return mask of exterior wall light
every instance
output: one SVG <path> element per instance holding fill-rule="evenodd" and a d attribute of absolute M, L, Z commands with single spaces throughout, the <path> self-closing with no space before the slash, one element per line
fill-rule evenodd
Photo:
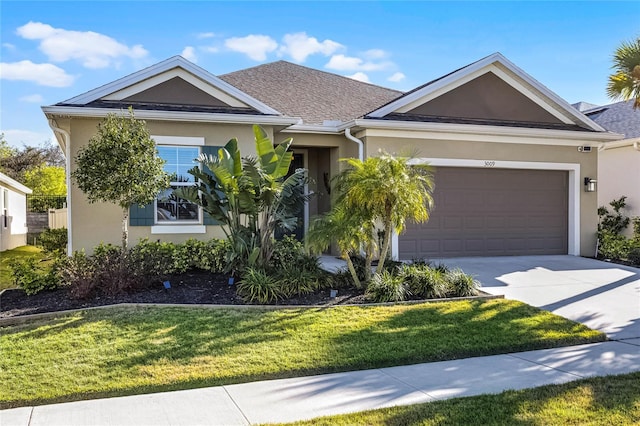
<path fill-rule="evenodd" d="M 596 188 L 597 180 L 589 178 L 590 177 L 586 177 L 585 176 L 584 181 L 585 192 L 595 192 Z"/>

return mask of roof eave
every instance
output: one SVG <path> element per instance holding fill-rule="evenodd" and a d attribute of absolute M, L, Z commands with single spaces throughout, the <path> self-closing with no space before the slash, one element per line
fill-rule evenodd
<path fill-rule="evenodd" d="M 299 123 L 301 119 L 297 117 L 291 117 L 275 115 L 234 114 L 169 111 L 147 110 L 135 110 L 136 117 L 145 120 L 221 123 L 234 124 L 284 125 L 288 126 Z M 59 106 L 43 106 L 42 109 L 45 115 L 50 119 L 58 116 L 62 116 L 82 118 L 103 118 L 110 114 L 124 114 L 124 111 L 102 108 Z"/>
<path fill-rule="evenodd" d="M 519 136 L 545 138 L 555 138 L 601 142 L 621 139 L 624 135 L 608 132 L 599 132 L 530 128 L 521 128 L 502 126 L 448 123 L 433 123 L 367 119 L 357 119 L 339 126 L 339 130 L 354 127 L 364 129 L 411 130 L 417 131 L 446 132 L 451 133 L 485 135 Z"/>
<path fill-rule="evenodd" d="M 2 173 L 0 173 L 0 183 L 3 183 L 25 194 L 32 194 L 33 191 L 31 189 L 20 183 L 8 176 Z"/>

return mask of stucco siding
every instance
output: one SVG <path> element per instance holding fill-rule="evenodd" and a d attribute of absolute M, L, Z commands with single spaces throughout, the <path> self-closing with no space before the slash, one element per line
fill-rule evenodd
<path fill-rule="evenodd" d="M 118 206 L 108 203 L 89 203 L 84 193 L 78 189 L 76 185 L 71 185 L 70 198 L 72 237 L 72 250 L 84 250 L 90 253 L 97 244 L 102 243 L 120 244 L 122 232 L 122 211 Z M 148 121 L 147 124 L 150 134 L 160 136 L 174 136 L 205 137 L 205 145 L 222 146 L 235 136 L 238 140 L 240 149 L 243 156 L 256 154 L 252 125 L 237 125 Z M 212 238 L 224 238 L 224 234 L 219 226 L 206 226 L 206 234 L 152 234 L 151 226 L 129 226 L 129 241 L 132 246 L 143 238 L 180 243 L 190 238 L 206 240 Z M 73 119 L 70 124 L 71 136 L 71 171 L 75 170 L 75 160 L 81 147 L 87 145 L 90 138 L 95 134 L 99 119 Z M 264 128 L 272 138 L 273 134 L 272 128 Z"/>
<path fill-rule="evenodd" d="M 597 196 L 599 206 L 605 206 L 611 211 L 609 204 L 612 200 L 620 198 L 622 196 L 627 196 L 627 208 L 622 212 L 628 217 L 640 216 L 640 151 L 635 150 L 631 144 L 623 147 L 613 148 L 608 149 L 598 152 L 598 173 Z M 626 236 L 631 236 L 633 231 L 631 224 L 625 232 Z"/>

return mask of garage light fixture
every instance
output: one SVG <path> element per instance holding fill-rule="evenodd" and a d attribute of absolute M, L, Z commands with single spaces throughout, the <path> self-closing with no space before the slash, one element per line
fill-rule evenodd
<path fill-rule="evenodd" d="M 585 177 L 584 180 L 585 192 L 595 192 L 596 190 L 596 188 L 597 180 L 592 179 L 588 177 Z"/>

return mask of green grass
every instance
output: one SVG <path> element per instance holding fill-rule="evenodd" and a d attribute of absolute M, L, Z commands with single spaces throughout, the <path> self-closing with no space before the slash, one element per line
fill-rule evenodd
<path fill-rule="evenodd" d="M 582 325 L 519 302 L 500 299 L 487 301 L 462 301 L 415 305 L 321 308 L 280 310 L 169 308 L 110 309 L 88 311 L 28 325 L 6 327 L 0 330 L 0 384 L 0 407 L 5 407 L 228 384 L 267 379 L 399 365 L 560 346 L 606 340 L 605 336 Z"/>
<path fill-rule="evenodd" d="M 13 278 L 9 265 L 10 262 L 15 259 L 23 259 L 27 257 L 35 257 L 40 260 L 44 259 L 45 256 L 41 249 L 34 246 L 23 246 L 14 249 L 5 251 L 0 254 L 0 291 L 9 288 L 14 288 L 15 284 Z"/>
<path fill-rule="evenodd" d="M 296 425 L 372 425 L 399 426 L 436 425 L 440 426 L 453 425 L 524 425 L 528 426 L 567 425 L 640 425 L 640 372 L 630 374 L 586 379 L 559 385 L 551 385 L 518 391 L 508 391 L 494 395 L 485 395 L 447 400 L 402 407 L 375 410 L 345 415 L 325 417 L 304 422 L 292 423 Z"/>

